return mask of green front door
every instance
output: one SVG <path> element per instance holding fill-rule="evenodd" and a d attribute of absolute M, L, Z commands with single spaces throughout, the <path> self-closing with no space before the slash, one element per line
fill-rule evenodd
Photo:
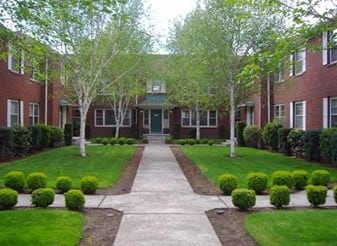
<path fill-rule="evenodd" d="M 162 131 L 162 110 L 151 110 L 151 133 L 161 133 Z"/>

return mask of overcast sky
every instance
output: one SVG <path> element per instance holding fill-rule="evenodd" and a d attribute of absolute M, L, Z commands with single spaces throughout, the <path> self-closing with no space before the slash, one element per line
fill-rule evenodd
<path fill-rule="evenodd" d="M 160 38 L 160 40 L 164 45 L 167 40 L 170 28 L 176 18 L 182 18 L 188 13 L 196 6 L 197 0 L 144 0 L 145 8 L 149 7 L 150 20 L 150 24 L 153 25 L 153 30 Z M 157 52 L 162 53 L 166 53 L 166 51 L 162 48 Z"/>

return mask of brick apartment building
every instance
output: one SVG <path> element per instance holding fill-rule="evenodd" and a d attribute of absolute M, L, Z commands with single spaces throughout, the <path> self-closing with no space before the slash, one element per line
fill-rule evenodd
<path fill-rule="evenodd" d="M 332 40 L 333 32 L 329 31 L 308 41 L 308 47 L 315 45 L 322 47 L 321 51 L 313 51 L 304 49 L 290 55 L 291 62 L 289 68 L 280 69 L 269 82 L 266 80 L 261 81 L 261 86 L 259 92 L 252 94 L 240 105 L 240 120 L 246 121 L 247 125 L 256 125 L 262 128 L 266 123 L 276 119 L 286 127 L 295 128 L 304 130 L 337 127 L 337 46 L 328 47 Z"/>
<path fill-rule="evenodd" d="M 62 85 L 58 79 L 51 81 L 50 79 L 46 86 L 44 81 L 39 81 L 31 61 L 25 58 L 25 53 L 10 43 L 4 41 L 0 44 L 1 52 L 6 55 L 6 59 L 0 59 L 0 126 L 12 127 L 17 125 L 22 126 L 28 126 L 35 125 L 39 123 L 46 123 L 54 126 L 63 127 L 66 122 L 71 121 L 72 113 L 72 109 L 67 105 L 66 101 L 61 98 Z"/>

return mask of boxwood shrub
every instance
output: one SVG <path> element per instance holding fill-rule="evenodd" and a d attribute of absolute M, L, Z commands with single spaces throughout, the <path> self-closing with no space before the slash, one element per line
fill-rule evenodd
<path fill-rule="evenodd" d="M 46 188 L 47 184 L 47 177 L 44 173 L 40 172 L 36 172 L 28 175 L 27 180 L 27 187 L 33 191 L 40 188 Z"/>
<path fill-rule="evenodd" d="M 241 147 L 245 146 L 245 143 L 243 135 L 244 128 L 247 126 L 246 122 L 242 121 L 238 121 L 237 123 L 236 121 L 236 134 L 237 138 L 238 146 L 242 146 Z"/>
<path fill-rule="evenodd" d="M 202 139 L 201 140 L 201 144 L 208 144 L 208 139 L 206 138 Z"/>
<path fill-rule="evenodd" d="M 279 128 L 278 131 L 278 141 L 279 147 L 278 145 L 279 152 L 283 153 L 285 155 L 290 156 L 291 154 L 291 147 L 287 139 L 288 134 L 289 134 L 292 129 L 290 128 Z"/>
<path fill-rule="evenodd" d="M 312 172 L 311 177 L 311 183 L 312 185 L 327 186 L 329 184 L 330 180 L 330 173 L 328 171 L 324 170 L 316 170 Z"/>
<path fill-rule="evenodd" d="M 256 195 L 254 190 L 246 189 L 242 189 L 244 188 L 240 189 L 237 189 L 233 190 L 231 194 L 232 200 L 233 205 L 237 207 L 241 210 L 246 210 L 254 206 L 256 202 Z"/>
<path fill-rule="evenodd" d="M 289 188 L 285 185 L 275 185 L 270 188 L 270 203 L 276 207 L 277 208 L 281 208 L 284 206 L 288 205 L 290 202 L 290 192 Z"/>
<path fill-rule="evenodd" d="M 113 137 L 114 138 L 110 138 L 110 145 L 114 145 L 117 144 L 117 139 Z"/>
<path fill-rule="evenodd" d="M 31 148 L 30 146 L 31 140 L 31 130 L 26 127 L 15 126 L 14 128 L 13 126 L 13 134 L 14 138 L 13 147 L 13 152 L 15 156 L 17 156 L 21 157 L 26 156 L 29 152 Z"/>
<path fill-rule="evenodd" d="M 9 188 L 5 188 L 0 190 L 0 208 L 3 209 L 9 209 L 14 207 L 17 203 L 18 199 L 18 195 L 17 191 L 14 190 Z"/>
<path fill-rule="evenodd" d="M 25 184 L 25 178 L 23 172 L 17 171 L 9 171 L 4 177 L 4 183 L 6 187 L 10 188 L 19 192 L 22 192 L 24 188 Z"/>
<path fill-rule="evenodd" d="M 84 207 L 85 202 L 85 198 L 83 194 L 80 190 L 76 190 L 72 189 L 73 190 L 69 190 L 66 194 L 65 192 L 65 202 L 66 208 L 68 208 L 70 210 L 81 211 Z"/>
<path fill-rule="evenodd" d="M 263 191 L 267 189 L 268 185 L 268 175 L 262 172 L 251 172 L 250 174 L 249 172 L 246 178 L 246 181 L 248 188 L 254 190 L 257 194 L 261 194 Z"/>
<path fill-rule="evenodd" d="M 185 145 L 186 144 L 186 140 L 184 139 L 179 139 L 178 142 L 178 144 L 183 145 Z"/>
<path fill-rule="evenodd" d="M 272 185 L 285 185 L 290 189 L 291 189 L 294 183 L 293 177 L 291 173 L 288 171 L 275 171 L 272 175 Z"/>
<path fill-rule="evenodd" d="M 109 143 L 109 139 L 107 138 L 103 138 L 101 142 L 103 145 L 108 145 Z"/>
<path fill-rule="evenodd" d="M 306 185 L 308 184 L 309 175 L 308 174 L 306 170 L 296 170 L 292 172 L 293 177 L 294 181 L 294 185 L 297 190 L 304 190 Z"/>
<path fill-rule="evenodd" d="M 211 146 L 215 143 L 214 142 L 213 140 L 208 140 L 208 145 Z"/>
<path fill-rule="evenodd" d="M 308 201 L 314 206 L 317 207 L 320 205 L 321 205 L 325 204 L 326 200 L 327 192 L 327 187 L 323 186 L 308 185 L 306 188 L 306 192 Z"/>
<path fill-rule="evenodd" d="M 303 142 L 304 156 L 306 160 L 311 161 L 320 161 L 320 140 L 321 130 L 309 130 L 305 132 L 303 136 Z"/>
<path fill-rule="evenodd" d="M 41 139 L 41 131 L 40 127 L 36 126 L 30 126 L 29 128 L 31 132 L 31 138 L 30 145 L 31 151 L 38 151 L 40 149 Z"/>
<path fill-rule="evenodd" d="M 136 143 L 136 139 L 132 138 L 128 138 L 127 137 L 126 142 L 128 145 L 132 145 Z"/>
<path fill-rule="evenodd" d="M 193 139 L 188 139 L 187 141 L 189 145 L 194 145 L 195 144 L 195 140 Z"/>
<path fill-rule="evenodd" d="M 62 129 L 58 127 L 50 126 L 50 141 L 49 146 L 52 147 L 59 146 L 64 138 L 63 130 Z"/>
<path fill-rule="evenodd" d="M 82 190 L 84 194 L 94 194 L 96 191 L 98 187 L 98 179 L 94 176 L 86 176 L 81 179 L 80 184 L 81 190 Z"/>
<path fill-rule="evenodd" d="M 4 160 L 8 158 L 12 155 L 14 140 L 14 136 L 13 129 L 9 127 L 0 127 L 0 159 L 3 160 Z"/>
<path fill-rule="evenodd" d="M 49 126 L 47 125 L 39 124 L 38 126 L 41 130 L 41 138 L 40 149 L 46 148 L 49 147 L 50 142 L 51 130 Z"/>
<path fill-rule="evenodd" d="M 50 188 L 40 188 L 38 189 L 33 191 L 32 196 L 32 205 L 34 205 L 36 207 L 40 207 L 44 208 L 50 205 L 54 202 L 54 198 L 55 194 L 54 190 Z"/>
<path fill-rule="evenodd" d="M 56 181 L 56 188 L 60 190 L 62 193 L 66 192 L 72 188 L 72 179 L 70 177 L 64 176 L 59 176 Z"/>
<path fill-rule="evenodd" d="M 219 188 L 222 190 L 225 195 L 230 195 L 233 190 L 237 188 L 238 184 L 238 180 L 237 177 L 231 174 L 222 174 L 218 179 Z"/>
<path fill-rule="evenodd" d="M 273 150 L 277 150 L 279 145 L 278 142 L 278 129 L 282 128 L 282 126 L 280 123 L 274 122 L 270 122 L 265 125 L 262 132 L 262 138 L 265 145 L 266 146 Z"/>
<path fill-rule="evenodd" d="M 250 147 L 257 148 L 260 146 L 261 140 L 261 129 L 260 129 L 256 126 L 246 126 L 243 132 L 244 142 L 245 140 L 246 145 Z"/>
<path fill-rule="evenodd" d="M 124 145 L 126 142 L 126 138 L 122 137 L 118 139 L 118 143 L 121 145 Z"/>

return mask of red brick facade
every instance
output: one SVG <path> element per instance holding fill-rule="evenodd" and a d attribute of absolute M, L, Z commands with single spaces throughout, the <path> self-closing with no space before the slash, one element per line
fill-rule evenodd
<path fill-rule="evenodd" d="M 323 65 L 323 51 L 312 51 L 306 48 L 305 62 L 306 68 L 302 74 L 295 76 L 290 76 L 289 69 L 284 69 L 284 82 L 276 83 L 270 80 L 270 92 L 269 96 L 270 104 L 270 122 L 275 118 L 275 105 L 284 105 L 284 127 L 295 127 L 294 122 L 295 107 L 291 107 L 297 102 L 305 102 L 304 113 L 304 123 L 302 129 L 306 130 L 313 129 L 319 129 L 330 126 L 330 111 L 329 106 L 324 110 L 324 100 L 328 101 L 332 98 L 337 97 L 337 66 L 336 62 L 329 64 Z M 262 128 L 268 121 L 268 93 L 265 92 L 268 90 L 268 84 L 262 81 L 260 91 L 246 98 L 254 103 L 254 124 Z M 322 39 L 317 37 L 308 41 L 309 46 L 322 47 Z M 241 120 L 247 120 L 244 113 L 246 109 L 244 106 L 241 110 Z M 329 124 L 323 123 L 325 117 Z"/>

